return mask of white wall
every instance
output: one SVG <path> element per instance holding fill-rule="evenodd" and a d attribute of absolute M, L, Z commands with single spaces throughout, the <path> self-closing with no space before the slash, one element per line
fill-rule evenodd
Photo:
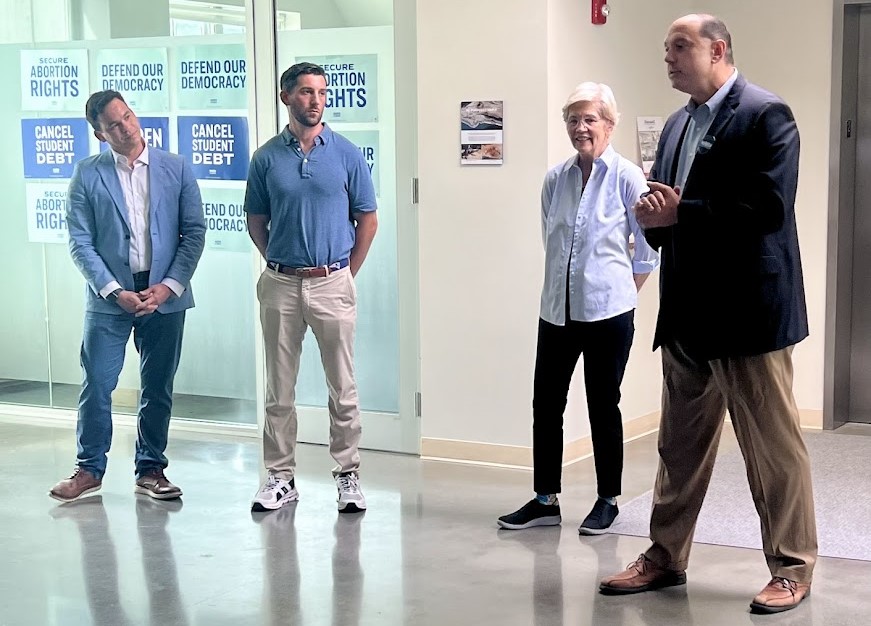
<path fill-rule="evenodd" d="M 659 3 L 616 3 L 606 26 L 591 26 L 588 3 L 569 0 L 538 2 L 479 0 L 473 3 L 450 0 L 438 3 L 418 2 L 419 135 L 421 188 L 420 241 L 422 437 L 525 446 L 531 445 L 531 392 L 542 259 L 538 213 L 539 188 L 546 168 L 572 154 L 560 118 L 560 108 L 572 87 L 583 80 L 603 81 L 613 87 L 624 119 L 613 137 L 615 148 L 629 158 L 638 159 L 634 122 L 638 115 L 667 115 L 687 101 L 685 95 L 672 90 L 665 75 L 662 44 L 670 22 L 691 11 L 706 11 L 721 15 L 733 33 L 737 67 L 750 79 L 783 96 L 796 113 L 803 144 L 797 210 L 812 336 L 795 350 L 796 395 L 800 408 L 820 411 L 822 400 L 832 0 L 772 0 L 762 4 L 748 0 L 675 0 Z M 650 352 L 658 298 L 654 281 L 643 290 L 636 315 L 636 337 L 623 388 L 624 421 L 658 410 L 661 373 L 658 355 Z M 458 164 L 458 107 L 461 99 L 505 99 L 505 163 L 502 167 L 462 169 Z M 567 441 L 588 434 L 583 390 L 575 383 L 567 414 Z"/>
<path fill-rule="evenodd" d="M 418 72 L 420 204 L 420 267 L 422 436 L 521 445 L 529 445 L 532 379 L 542 262 L 538 200 L 547 161 L 547 4 L 522 0 L 444 0 L 440 2 L 418 2 Z M 504 99 L 506 157 L 502 166 L 459 166 L 459 109 L 461 100 Z"/>

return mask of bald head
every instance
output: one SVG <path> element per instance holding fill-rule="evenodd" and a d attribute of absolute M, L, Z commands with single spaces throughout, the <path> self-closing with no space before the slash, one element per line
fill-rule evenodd
<path fill-rule="evenodd" d="M 724 84 L 733 71 L 733 58 L 730 34 L 722 20 L 710 14 L 688 14 L 673 22 L 668 32 L 665 43 L 665 61 L 667 65 L 668 74 L 674 88 L 689 94 L 698 103 L 703 103 Z"/>

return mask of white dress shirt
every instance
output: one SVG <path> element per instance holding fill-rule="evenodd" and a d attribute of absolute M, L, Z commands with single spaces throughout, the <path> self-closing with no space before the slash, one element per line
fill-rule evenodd
<path fill-rule="evenodd" d="M 637 289 L 632 275 L 650 273 L 659 265 L 659 255 L 647 243 L 631 209 L 642 193 L 648 191 L 646 178 L 638 166 L 621 156 L 609 145 L 600 157 L 594 161 L 589 180 L 584 187 L 577 155 L 547 172 L 542 191 L 542 229 L 545 251 L 545 276 L 541 299 L 540 317 L 553 325 L 565 325 L 567 278 L 571 320 L 587 322 L 607 319 L 634 309 L 637 303 Z M 634 252 L 630 252 L 630 234 L 634 235 Z"/>
<path fill-rule="evenodd" d="M 130 164 L 127 157 L 111 150 L 115 163 L 115 168 L 124 197 L 130 229 L 129 252 L 129 266 L 133 274 L 151 270 L 152 252 L 150 227 L 149 148 L 146 144 L 141 154 Z M 166 278 L 161 282 L 167 285 L 178 297 L 183 293 L 184 287 L 174 279 Z M 100 291 L 100 295 L 105 298 L 111 292 L 123 287 L 116 281 L 112 281 Z"/>

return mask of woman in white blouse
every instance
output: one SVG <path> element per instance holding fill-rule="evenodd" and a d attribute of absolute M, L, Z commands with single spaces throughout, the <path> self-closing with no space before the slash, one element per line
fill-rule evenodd
<path fill-rule="evenodd" d="M 559 500 L 563 451 L 563 418 L 571 378 L 581 353 L 584 357 L 584 377 L 597 479 L 598 499 L 578 530 L 582 534 L 605 533 L 619 513 L 615 498 L 620 495 L 623 465 L 622 418 L 619 408 L 620 388 L 634 334 L 634 314 L 638 290 L 658 264 L 658 254 L 650 248 L 630 208 L 649 189 L 640 167 L 617 153 L 609 142 L 619 117 L 612 90 L 605 84 L 586 82 L 579 85 L 569 97 L 562 111 L 567 133 L 577 154 L 547 172 L 541 193 L 542 230 L 545 253 L 545 277 L 542 291 L 534 385 L 533 417 L 534 498 L 516 512 L 498 518 L 499 526 L 512 530 L 561 523 Z"/>

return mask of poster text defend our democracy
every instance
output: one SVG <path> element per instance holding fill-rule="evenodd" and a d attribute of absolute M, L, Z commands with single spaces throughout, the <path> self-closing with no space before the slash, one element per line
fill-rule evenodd
<path fill-rule="evenodd" d="M 241 89 L 245 87 L 246 79 L 246 63 L 244 59 L 216 59 L 212 60 L 186 60 L 181 62 L 181 89 Z"/>
<path fill-rule="evenodd" d="M 101 82 L 101 88 L 105 90 L 115 90 L 120 92 L 133 91 L 160 91 L 164 89 L 165 83 L 165 65 L 161 63 L 149 63 L 128 63 L 104 64 L 100 66 Z"/>

